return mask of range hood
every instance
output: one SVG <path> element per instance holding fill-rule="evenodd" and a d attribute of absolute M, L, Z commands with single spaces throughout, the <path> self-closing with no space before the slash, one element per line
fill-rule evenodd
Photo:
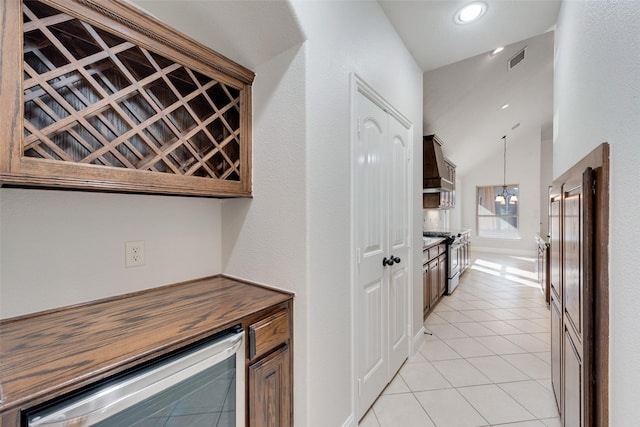
<path fill-rule="evenodd" d="M 442 150 L 442 141 L 435 135 L 423 136 L 423 193 L 436 193 L 454 190 L 454 184 L 450 179 L 449 172 L 446 166 Z"/>

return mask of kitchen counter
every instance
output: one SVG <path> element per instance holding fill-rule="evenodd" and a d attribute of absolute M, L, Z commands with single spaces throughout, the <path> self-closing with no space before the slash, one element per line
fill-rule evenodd
<path fill-rule="evenodd" d="M 289 304 L 294 295 L 220 276 L 216 276 L 44 312 L 0 321 L 0 383 L 2 387 L 2 400 L 0 414 L 41 403 L 127 369 L 241 323 L 246 328 L 252 319 Z"/>
<path fill-rule="evenodd" d="M 440 243 L 443 243 L 446 239 L 441 237 L 433 238 L 435 237 L 423 237 L 423 250 L 427 249 Z"/>

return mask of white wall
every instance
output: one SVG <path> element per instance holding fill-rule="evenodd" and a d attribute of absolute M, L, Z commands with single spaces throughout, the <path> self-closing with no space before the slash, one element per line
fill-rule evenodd
<path fill-rule="evenodd" d="M 551 125 L 542 129 L 541 133 L 540 156 L 540 234 L 544 237 L 549 234 L 549 207 L 548 203 L 549 189 L 553 181 L 553 130 Z"/>
<path fill-rule="evenodd" d="M 540 130 L 514 135 L 507 138 L 507 162 L 506 181 L 508 185 L 513 184 L 519 184 L 519 239 L 495 239 L 478 237 L 476 223 L 476 186 L 503 185 L 503 145 L 500 140 L 501 149 L 494 156 L 466 172 L 462 178 L 462 199 L 464 208 L 462 212 L 462 228 L 468 228 L 472 230 L 471 240 L 474 250 L 486 250 L 503 253 L 530 255 L 536 255 L 535 234 L 539 231 L 540 215 Z"/>
<path fill-rule="evenodd" d="M 610 426 L 635 426 L 640 416 L 638 401 L 640 394 L 640 366 L 637 362 L 640 351 L 640 334 L 638 308 L 640 304 L 640 288 L 637 284 L 637 262 L 640 257 L 638 214 L 640 210 L 639 162 L 640 158 L 640 57 L 637 53 L 640 49 L 640 8 L 636 2 L 618 1 L 566 1 L 562 3 L 557 29 L 554 98 L 554 176 L 558 176 L 605 140 L 611 144 L 609 297 L 610 301 L 610 397 Z"/>
<path fill-rule="evenodd" d="M 295 292 L 294 309 L 294 376 L 295 382 L 294 415 L 297 425 L 305 425 L 306 412 L 308 403 L 307 378 L 308 361 L 307 348 L 312 337 L 308 329 L 308 311 L 306 225 L 306 142 L 305 45 L 298 45 L 257 66 L 253 92 L 253 199 L 230 199 L 223 201 L 223 270 L 225 274 Z"/>
<path fill-rule="evenodd" d="M 181 197 L 111 194 L 46 190 L 1 188 L 0 193 L 0 255 L 0 316 L 5 318 L 73 304 L 216 274 L 220 273 L 221 241 L 220 235 L 221 209 L 219 200 Z M 141 267 L 125 268 L 125 240 L 144 240 L 146 244 L 146 265 Z"/>
<path fill-rule="evenodd" d="M 415 143 L 414 160 L 422 157 L 422 73 L 386 18 L 377 2 L 296 2 L 291 3 L 307 37 L 307 149 L 306 153 L 307 175 L 307 259 L 309 343 L 308 356 L 309 411 L 305 420 L 298 420 L 298 425 L 311 427 L 338 426 L 354 421 L 351 394 L 353 374 L 351 367 L 351 315 L 352 311 L 351 290 L 350 217 L 351 213 L 350 174 L 351 125 L 350 120 L 350 73 L 356 73 L 413 122 Z M 422 219 L 418 192 L 414 192 L 414 239 L 420 238 Z M 421 264 L 414 261 L 414 288 L 421 288 Z M 414 169 L 414 180 L 417 189 L 421 179 L 421 166 Z M 421 259 L 421 249 L 414 245 L 413 260 Z M 422 302 L 421 289 L 418 298 Z"/>

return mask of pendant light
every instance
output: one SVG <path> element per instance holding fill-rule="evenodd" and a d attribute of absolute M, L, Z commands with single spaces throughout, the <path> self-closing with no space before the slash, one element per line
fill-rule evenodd
<path fill-rule="evenodd" d="M 502 192 L 495 196 L 495 202 L 503 205 L 507 203 L 512 204 L 516 204 L 518 201 L 517 195 L 512 195 L 507 191 L 506 178 L 506 135 L 502 137 L 504 145 L 503 158 L 503 187 Z"/>

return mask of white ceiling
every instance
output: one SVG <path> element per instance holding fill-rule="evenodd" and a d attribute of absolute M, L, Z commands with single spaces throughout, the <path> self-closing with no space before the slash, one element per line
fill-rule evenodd
<path fill-rule="evenodd" d="M 454 23 L 454 12 L 472 0 L 377 0 L 419 65 L 426 71 L 424 79 L 424 134 L 436 133 L 445 141 L 444 154 L 458 165 L 458 174 L 464 175 L 465 171 L 499 150 L 501 135 L 516 136 L 530 130 L 550 127 L 552 111 L 553 33 L 540 38 L 535 37 L 551 29 L 555 24 L 561 0 L 483 0 L 488 6 L 485 16 L 475 23 L 460 25 Z M 299 25 L 288 1 L 274 0 L 129 0 L 179 30 L 240 64 L 252 69 L 289 48 L 305 40 L 305 36 Z M 527 58 L 512 71 L 507 71 L 506 61 L 519 47 L 527 45 Z M 500 45 L 511 45 L 498 56 L 491 58 L 485 53 Z M 507 102 L 511 105 L 507 110 L 500 110 L 500 106 Z M 514 133 L 510 129 L 517 122 L 521 124 Z"/>
<path fill-rule="evenodd" d="M 425 73 L 423 82 L 424 104 L 424 134 L 436 133 L 443 141 L 443 153 L 458 166 L 458 173 L 464 175 L 466 171 L 498 152 L 502 151 L 502 136 L 507 135 L 507 143 L 516 141 L 521 135 L 529 138 L 532 132 L 540 137 L 541 131 L 552 126 L 554 33 L 548 32 L 541 35 L 507 46 L 504 51 L 492 57 L 488 52 Z M 526 46 L 526 58 L 509 71 L 508 60 Z M 505 109 L 501 108 L 505 103 L 510 105 Z"/>
<path fill-rule="evenodd" d="M 501 137 L 506 134 L 508 141 L 531 132 L 538 132 L 551 126 L 553 103 L 553 74 L 554 38 L 551 30 L 555 26 L 561 0 L 482 0 L 488 5 L 486 13 L 480 20 L 466 25 L 455 24 L 454 17 L 457 11 L 473 0 L 378 0 L 387 15 L 408 48 L 424 71 L 424 134 L 436 133 L 444 142 L 444 154 L 457 164 L 460 175 L 502 149 Z M 512 70 L 508 71 L 507 60 L 526 45 L 526 58 Z M 499 54 L 491 57 L 488 53 L 498 46 L 508 46 Z M 504 110 L 499 107 L 508 102 L 510 107 Z"/>
<path fill-rule="evenodd" d="M 555 25 L 561 0 L 483 0 L 487 5 L 487 11 L 479 21 L 463 25 L 456 24 L 453 19 L 457 11 L 473 0 L 377 0 L 380 4 L 413 56 L 424 71 L 429 71 L 479 54 L 493 49 L 498 46 L 503 46 L 538 35 L 549 30 Z"/>

